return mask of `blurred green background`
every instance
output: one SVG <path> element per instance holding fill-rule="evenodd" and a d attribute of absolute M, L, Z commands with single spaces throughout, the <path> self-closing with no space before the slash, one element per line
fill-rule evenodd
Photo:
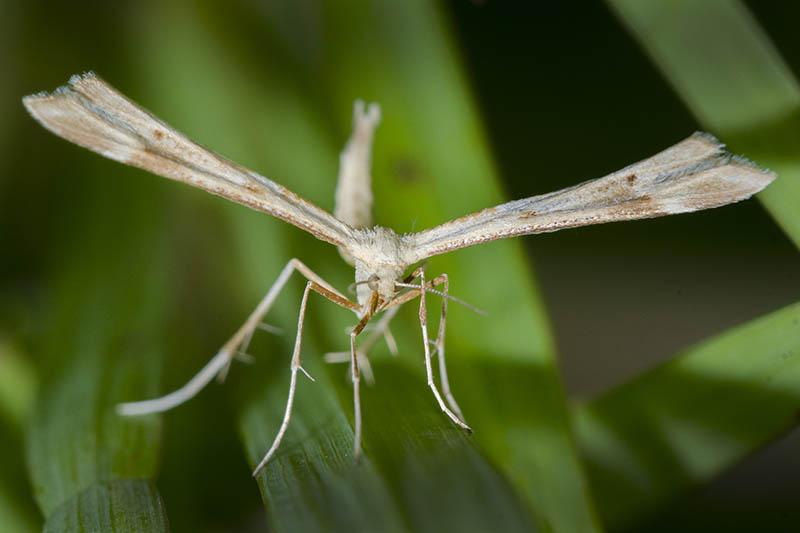
<path fill-rule="evenodd" d="M 0 62 L 8 76 L 0 88 L 0 250 L 0 440 L 0 531 L 152 529 L 193 531 L 348 530 L 482 530 L 489 523 L 507 530 L 796 530 L 800 525 L 800 433 L 791 431 L 800 401 L 798 309 L 800 260 L 797 253 L 797 174 L 780 174 L 784 184 L 770 205 L 778 224 L 757 200 L 696 214 L 564 231 L 464 250 L 432 261 L 428 272 L 449 272 L 452 293 L 490 312 L 485 319 L 456 308 L 448 315 L 449 359 L 454 390 L 477 434 L 468 440 L 444 421 L 425 386 L 413 304 L 398 317 L 399 359 L 376 350 L 377 385 L 365 394 L 367 465 L 350 466 L 350 396 L 343 369 L 321 365 L 321 353 L 344 349 L 350 317 L 312 299 L 303 356 L 320 384 L 301 383 L 296 424 L 279 458 L 257 485 L 248 475 L 254 459 L 266 451 L 285 400 L 290 338 L 257 337 L 254 366 L 235 365 L 228 381 L 163 417 L 121 422 L 108 407 L 118 401 L 144 398 L 179 386 L 208 360 L 241 322 L 290 256 L 298 257 L 343 289 L 353 276 L 333 248 L 269 218 L 203 193 L 114 163 L 57 139 L 26 116 L 20 97 L 64 84 L 71 74 L 92 70 L 187 135 L 332 210 L 338 153 L 347 136 L 353 99 L 379 100 L 385 116 L 375 145 L 376 222 L 403 231 L 418 230 L 503 200 L 544 193 L 617 170 L 705 128 L 764 166 L 798 169 L 798 107 L 762 121 L 755 102 L 734 101 L 738 116 L 757 116 L 745 127 L 730 126 L 700 90 L 726 75 L 722 61 L 685 73 L 658 41 L 658 25 L 638 25 L 627 2 L 547 5 L 498 2 L 141 1 L 65 3 L 4 1 L 0 18 Z M 729 413 L 743 433 L 732 436 L 706 422 L 670 435 L 702 434 L 708 448 L 676 466 L 657 459 L 666 476 L 632 486 L 640 497 L 625 510 L 615 478 L 594 452 L 602 448 L 579 421 L 588 411 L 626 422 L 626 406 L 614 407 L 614 386 L 647 387 L 648 381 L 630 381 L 666 361 L 693 344 L 782 309 L 726 346 L 743 346 L 741 355 L 714 363 L 715 379 L 774 360 L 750 396 L 728 383 L 707 399 L 712 380 L 674 385 L 664 399 L 739 409 Z M 697 66 L 708 56 L 746 64 L 736 73 L 767 103 L 777 100 L 762 72 L 749 71 L 742 51 L 718 49 L 726 31 L 739 38 L 732 20 L 749 20 L 752 41 L 770 46 L 790 77 L 800 65 L 796 4 L 709 2 L 710 26 L 685 28 Z M 268 320 L 293 333 L 301 284 L 297 279 Z M 664 10 L 654 19 L 666 27 L 692 8 L 686 2 L 654 2 Z M 646 427 L 638 438 L 653 442 Z"/>

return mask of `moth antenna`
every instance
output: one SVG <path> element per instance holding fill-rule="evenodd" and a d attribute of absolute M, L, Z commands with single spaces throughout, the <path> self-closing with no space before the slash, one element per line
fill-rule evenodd
<path fill-rule="evenodd" d="M 422 288 L 425 292 L 435 294 L 452 301 L 467 308 L 468 309 L 482 316 L 488 316 L 488 313 L 474 306 L 463 300 L 430 287 L 407 283 L 399 282 L 395 282 L 395 286 L 400 287 L 416 289 Z"/>

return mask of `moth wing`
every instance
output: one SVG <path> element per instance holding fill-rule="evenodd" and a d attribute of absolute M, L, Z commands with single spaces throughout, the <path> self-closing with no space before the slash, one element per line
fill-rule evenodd
<path fill-rule="evenodd" d="M 506 203 L 465 216 L 413 235 L 413 261 L 417 262 L 429 257 L 461 248 L 504 238 L 609 222 L 647 218 L 713 208 L 746 199 L 763 189 L 776 177 L 774 173 L 760 168 L 743 158 L 729 154 L 718 140 L 709 134 L 696 133 L 683 141 L 651 157 L 606 176 L 555 192 Z"/>
<path fill-rule="evenodd" d="M 60 87 L 52 93 L 42 93 L 25 97 L 23 103 L 32 116 L 46 128 L 61 137 L 111 159 L 146 170 L 164 177 L 189 184 L 256 210 L 264 212 L 290 223 L 335 246 L 345 246 L 352 241 L 352 229 L 329 213 L 271 180 L 220 156 L 194 142 L 124 96 L 93 72 L 70 78 L 68 85 Z"/>

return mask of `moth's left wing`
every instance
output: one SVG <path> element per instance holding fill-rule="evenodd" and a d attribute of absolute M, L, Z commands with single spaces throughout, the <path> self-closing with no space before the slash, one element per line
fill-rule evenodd
<path fill-rule="evenodd" d="M 194 142 L 127 98 L 92 72 L 79 76 L 72 76 L 68 85 L 59 88 L 51 94 L 42 93 L 25 97 L 23 103 L 34 118 L 46 128 L 63 138 L 114 160 L 149 171 L 155 174 L 191 185 L 284 220 L 334 245 L 347 247 L 352 241 L 353 230 L 345 223 L 284 187 L 264 177 L 216 154 Z"/>
<path fill-rule="evenodd" d="M 760 168 L 741 157 L 733 156 L 724 150 L 724 145 L 708 133 L 697 133 L 656 155 L 602 178 L 586 182 L 560 191 L 510 202 L 480 211 L 412 235 L 412 258 L 415 263 L 431 256 L 493 240 L 527 234 L 550 232 L 568 228 L 617 221 L 647 218 L 713 208 L 746 199 L 764 188 L 776 177 L 774 173 Z"/>

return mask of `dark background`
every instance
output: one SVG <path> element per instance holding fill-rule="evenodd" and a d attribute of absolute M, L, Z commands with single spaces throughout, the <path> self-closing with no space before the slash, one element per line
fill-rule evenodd
<path fill-rule="evenodd" d="M 563 379 L 570 395 L 581 398 L 602 392 L 705 337 L 796 301 L 800 292 L 800 259 L 795 248 L 757 202 L 747 202 L 715 212 L 585 228 L 527 238 L 525 244 L 546 297 L 557 338 Z M 608 8 L 600 3 L 450 3 L 460 42 L 509 197 L 523 197 L 602 175 L 659 150 L 699 127 L 684 105 Z M 691 527 L 759 528 L 800 504 L 800 432 L 796 431 L 774 443 L 710 485 L 676 502 L 671 510 L 642 529 L 684 530 Z M 748 1 L 748 5 L 796 75 L 800 66 L 800 41 L 792 22 L 800 13 L 796 3 Z"/>
<path fill-rule="evenodd" d="M 588 398 L 620 383 L 695 342 L 798 300 L 800 293 L 800 256 L 757 201 L 749 201 L 714 212 L 578 229 L 524 239 L 556 333 L 564 384 L 571 397 Z M 453 1 L 444 4 L 509 198 L 531 196 L 600 176 L 663 149 L 698 129 L 698 125 L 663 78 L 605 5 L 591 2 L 547 3 Z M 60 190 L 83 185 L 54 182 L 46 172 L 30 173 L 31 166 L 65 164 L 86 154 L 48 136 L 24 113 L 19 97 L 63 83 L 70 74 L 92 68 L 124 88 L 129 64 L 144 61 L 123 39 L 130 2 L 64 3 L 33 1 L 6 4 L 0 25 L 0 62 L 7 77 L 0 88 L 0 247 L 3 259 L 0 269 L 0 335 L 23 339 L 33 332 L 42 301 L 40 280 L 48 272 L 48 260 L 61 245 L 53 228 L 65 223 Z M 799 433 L 777 441 L 712 484 L 686 496 L 644 529 L 719 526 L 736 516 L 740 526 L 796 507 L 800 493 Z M 796 75 L 800 63 L 800 41 L 796 36 L 800 7 L 790 2 L 749 2 L 749 6 Z M 237 9 L 221 10 L 203 4 L 223 24 L 247 26 Z M 163 493 L 169 499 L 169 475 L 166 470 Z M 261 506 L 256 494 L 249 494 L 253 510 Z M 258 35 L 253 35 L 253 49 L 259 48 Z M 80 217 L 80 206 L 73 206 L 73 216 Z"/>

